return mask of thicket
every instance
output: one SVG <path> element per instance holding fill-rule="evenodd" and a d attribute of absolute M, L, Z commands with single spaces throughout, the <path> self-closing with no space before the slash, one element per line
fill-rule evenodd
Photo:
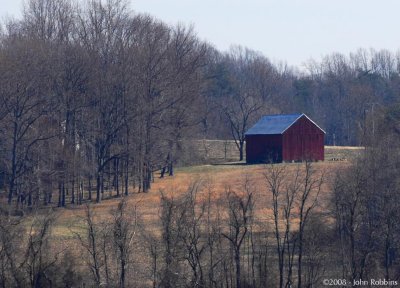
<path fill-rule="evenodd" d="M 233 47 L 229 52 L 221 52 L 199 40 L 193 29 L 181 25 L 169 26 L 147 15 L 134 14 L 122 0 L 90 1 L 78 6 L 69 1 L 28 0 L 21 19 L 3 22 L 0 38 L 0 229 L 0 287 L 75 287 L 79 286 L 134 287 L 319 287 L 324 278 L 399 280 L 399 192 L 399 111 L 400 57 L 386 51 L 360 50 L 348 56 L 333 54 L 318 62 L 307 63 L 303 72 L 281 63 L 271 63 L 264 55 L 242 47 Z M 285 165 L 265 167 L 265 186 L 259 187 L 244 177 L 241 187 L 227 187 L 223 198 L 215 197 L 212 183 L 205 181 L 193 182 L 182 197 L 173 198 L 165 190 L 161 196 L 160 216 L 155 229 L 148 229 L 137 210 L 124 197 L 131 193 L 149 191 L 156 170 L 173 175 L 175 165 L 192 153 L 181 146 L 185 139 L 235 139 L 238 149 L 238 158 L 242 157 L 244 133 L 263 113 L 306 112 L 327 131 L 327 144 L 366 146 L 365 154 L 347 168 L 341 168 L 335 176 L 325 177 L 308 162 L 298 166 L 292 174 Z M 71 231 L 72 238 L 66 243 L 52 237 L 53 208 L 87 204 L 80 231 Z M 121 202 L 103 224 L 96 221 L 94 208 L 88 202 L 99 202 L 106 197 L 121 197 Z M 254 213 L 257 204 L 272 211 L 271 219 L 260 219 Z M 269 192 L 273 201 L 266 204 L 256 198 L 258 188 Z M 324 206 L 320 200 L 324 184 L 332 197 Z"/>
<path fill-rule="evenodd" d="M 237 145 L 239 159 L 243 159 L 244 133 L 262 115 L 268 113 L 307 113 L 327 131 L 326 144 L 347 145 L 364 145 L 365 131 L 376 130 L 374 119 L 387 107 L 398 103 L 399 91 L 399 57 L 386 51 L 360 50 L 348 57 L 338 54 L 327 56 L 323 61 L 307 63 L 305 73 L 281 63 L 273 64 L 265 56 L 239 45 L 226 52 L 219 52 L 209 44 L 198 39 L 193 28 L 181 25 L 169 26 L 149 16 L 134 13 L 123 0 L 91 1 L 78 5 L 69 0 L 55 1 L 26 1 L 21 19 L 2 21 L 0 40 L 0 186 L 9 204 L 15 203 L 18 208 L 55 204 L 61 207 L 71 204 L 80 204 L 87 200 L 99 202 L 105 197 L 127 195 L 131 190 L 145 192 L 149 190 L 156 170 L 173 175 L 174 166 L 180 163 L 190 163 L 190 157 L 195 154 L 184 140 L 201 139 L 234 139 Z"/>
<path fill-rule="evenodd" d="M 167 190 L 160 191 L 159 217 L 150 220 L 138 203 L 125 196 L 105 215 L 100 215 L 96 205 L 86 204 L 83 214 L 71 228 L 66 238 L 52 233 L 56 213 L 50 209 L 43 209 L 27 216 L 11 216 L 4 212 L 0 219 L 0 287 L 233 287 L 323 287 L 325 279 L 339 279 L 346 288 L 361 280 L 370 283 L 370 279 L 386 279 L 394 288 L 400 280 L 400 263 L 398 255 L 400 250 L 399 201 L 399 153 L 393 144 L 398 142 L 398 137 L 384 137 L 384 144 L 368 148 L 363 156 L 350 165 L 343 165 L 334 172 L 324 171 L 317 165 L 311 163 L 267 165 L 262 170 L 263 180 L 261 185 L 246 175 L 234 185 L 226 186 L 224 192 L 217 191 L 213 181 L 204 179 L 192 182 L 184 193 L 177 194 Z M 259 195 L 268 195 L 268 201 Z"/>

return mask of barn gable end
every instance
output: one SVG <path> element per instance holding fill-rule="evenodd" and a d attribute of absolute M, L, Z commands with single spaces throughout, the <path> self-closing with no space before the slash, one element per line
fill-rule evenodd
<path fill-rule="evenodd" d="M 292 114 L 288 115 L 273 115 L 265 116 L 246 132 L 246 163 L 253 163 L 280 162 L 288 162 L 306 160 L 319 161 L 324 159 L 324 141 L 325 131 L 320 128 L 317 124 L 304 114 Z"/>

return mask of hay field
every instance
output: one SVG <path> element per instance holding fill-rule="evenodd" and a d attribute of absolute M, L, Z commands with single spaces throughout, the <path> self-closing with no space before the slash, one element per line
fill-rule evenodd
<path fill-rule="evenodd" d="M 138 233 L 139 238 L 141 234 L 151 235 L 157 239 L 161 239 L 161 221 L 160 217 L 161 191 L 171 197 L 177 198 L 185 194 L 190 184 L 199 183 L 200 187 L 197 201 L 205 201 L 210 192 L 212 196 L 212 201 L 219 202 L 219 206 L 213 204 L 214 213 L 221 213 L 222 229 L 226 229 L 228 222 L 228 217 L 226 209 L 226 191 L 230 189 L 238 193 L 242 191 L 246 179 L 250 180 L 255 204 L 254 209 L 255 227 L 253 231 L 262 234 L 273 229 L 272 195 L 266 184 L 265 173 L 272 169 L 272 165 L 248 165 L 238 162 L 224 164 L 204 165 L 176 168 L 174 176 L 160 179 L 156 173 L 151 190 L 147 193 L 132 193 L 126 198 L 130 207 L 135 206 L 139 220 L 143 226 L 143 230 Z M 83 219 L 85 212 L 85 205 L 80 206 L 70 206 L 64 209 L 56 209 L 56 219 L 52 231 L 52 243 L 54 251 L 68 251 L 78 259 L 78 269 L 82 271 L 86 269 L 83 257 L 87 254 L 82 253 L 82 248 L 76 239 L 76 233 L 85 235 L 85 225 Z M 324 173 L 325 182 L 319 195 L 319 201 L 316 209 L 320 212 L 327 213 L 322 222 L 329 223 L 331 218 L 327 205 L 330 199 L 330 184 L 336 171 L 344 169 L 350 165 L 351 161 L 326 161 L 312 164 L 317 174 Z M 134 271 L 134 281 L 139 281 L 137 287 L 151 287 L 149 272 L 152 268 L 147 244 L 142 242 L 144 238 L 140 238 L 133 246 L 136 264 Z M 98 204 L 90 204 L 96 216 L 95 222 L 100 223 L 105 220 L 111 220 L 111 211 L 117 207 L 121 199 L 115 198 L 106 200 Z M 274 164 L 275 169 L 285 167 L 285 172 L 290 182 L 291 174 L 296 173 L 297 169 L 304 169 L 304 163 L 291 163 L 289 164 Z M 297 223 L 298 219 L 294 210 L 293 223 Z"/>
<path fill-rule="evenodd" d="M 264 175 L 267 169 L 272 169 L 267 165 L 246 165 L 241 162 L 212 165 L 206 165 L 177 168 L 174 176 L 167 177 L 160 179 L 156 173 L 155 178 L 151 190 L 147 193 L 132 193 L 128 198 L 128 204 L 136 206 L 139 217 L 146 227 L 150 230 L 158 230 L 160 221 L 160 209 L 161 191 L 167 195 L 176 198 L 184 194 L 190 185 L 196 182 L 200 184 L 199 201 L 205 199 L 207 192 L 212 191 L 213 199 L 217 201 L 224 198 L 228 189 L 238 192 L 243 191 L 243 186 L 246 179 L 250 180 L 254 194 L 255 204 L 255 215 L 258 220 L 266 223 L 271 221 L 272 210 L 271 209 L 271 194 L 268 189 Z M 53 232 L 55 237 L 68 238 L 73 236 L 71 231 L 77 232 L 83 228 L 82 218 L 84 214 L 85 207 L 83 205 L 56 210 L 57 218 Z M 350 161 L 327 161 L 323 162 L 313 163 L 313 167 L 318 173 L 323 172 L 325 175 L 324 185 L 319 198 L 319 210 L 324 212 L 326 204 L 330 197 L 330 184 L 334 172 L 350 165 Z M 105 200 L 99 204 L 92 204 L 98 221 L 104 220 L 110 216 L 110 211 L 116 208 L 120 200 L 116 198 Z M 299 167 L 304 170 L 304 164 L 298 163 L 292 163 L 288 164 L 273 164 L 276 165 L 285 165 L 286 173 L 294 173 Z"/>

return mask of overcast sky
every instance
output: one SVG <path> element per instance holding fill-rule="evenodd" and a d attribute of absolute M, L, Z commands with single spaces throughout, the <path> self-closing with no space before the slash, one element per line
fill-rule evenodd
<path fill-rule="evenodd" d="M 242 0 L 130 0 L 132 9 L 136 12 L 144 12 L 163 20 L 169 24 L 183 23 L 188 25 L 193 24 L 198 35 L 201 39 L 206 40 L 222 51 L 227 50 L 231 44 L 239 44 L 261 52 L 273 61 L 285 61 L 290 65 L 300 66 L 311 58 L 319 61 L 322 56 L 335 52 L 347 54 L 361 48 L 386 49 L 396 53 L 400 47 L 400 0 Z M 0 0 L 0 16 L 11 15 L 20 16 L 21 0 Z"/>

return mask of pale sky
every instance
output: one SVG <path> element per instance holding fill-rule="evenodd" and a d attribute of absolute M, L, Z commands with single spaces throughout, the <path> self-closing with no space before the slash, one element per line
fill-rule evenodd
<path fill-rule="evenodd" d="M 147 13 L 160 19 L 169 24 L 183 23 L 188 25 L 193 24 L 198 36 L 212 44 L 221 51 L 225 51 L 233 44 L 239 44 L 260 52 L 273 61 L 285 61 L 290 65 L 299 67 L 311 58 L 319 61 L 321 57 L 334 52 L 347 54 L 361 48 L 386 49 L 396 53 L 400 47 L 400 0 L 242 0 L 130 0 L 132 9 L 136 12 Z M 21 9 L 21 0 L 0 0 L 0 16 L 13 15 L 19 17 Z"/>

